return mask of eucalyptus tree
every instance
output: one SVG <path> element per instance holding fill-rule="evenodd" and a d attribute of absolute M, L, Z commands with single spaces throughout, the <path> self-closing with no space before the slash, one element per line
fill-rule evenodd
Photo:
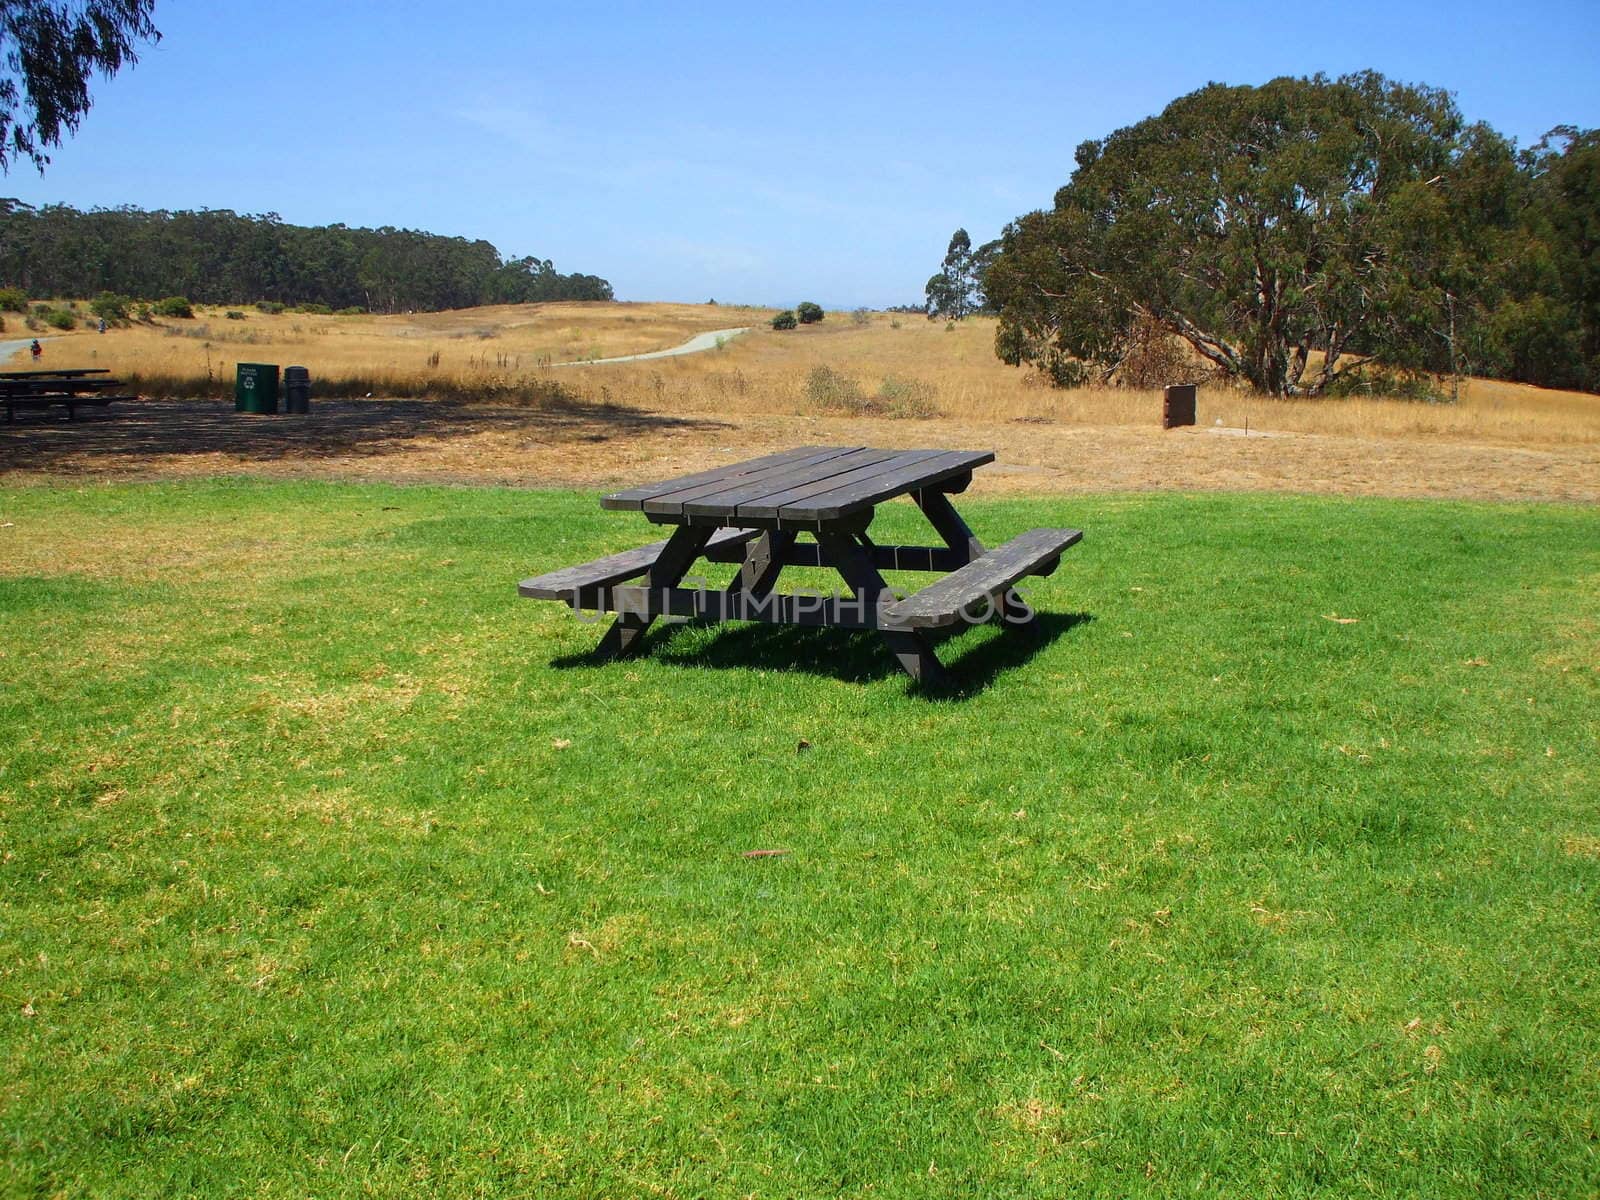
<path fill-rule="evenodd" d="M 1483 246 L 1473 240 L 1485 193 L 1516 174 L 1508 143 L 1484 126 L 1466 126 L 1449 93 L 1364 72 L 1339 78 L 1280 78 L 1260 86 L 1210 85 L 1174 101 L 1162 113 L 1077 148 L 1077 168 L 1049 210 L 1027 214 L 1008 226 L 986 280 L 989 297 L 1002 311 L 996 350 L 1009 361 L 1034 361 L 1064 382 L 1076 377 L 1066 364 L 1115 364 L 1132 330 L 1156 328 L 1182 339 L 1217 370 L 1274 395 L 1319 395 L 1363 362 L 1418 366 L 1448 358 L 1449 314 L 1471 286 Z"/>
<path fill-rule="evenodd" d="M 160 40 L 152 20 L 153 0 L 0 0 L 0 170 L 7 170 L 14 159 L 30 159 L 40 172 L 49 161 L 46 148 L 59 145 L 63 132 L 75 132 L 92 104 L 88 86 L 94 72 L 113 75 L 124 65 L 136 62 L 139 43 Z"/>

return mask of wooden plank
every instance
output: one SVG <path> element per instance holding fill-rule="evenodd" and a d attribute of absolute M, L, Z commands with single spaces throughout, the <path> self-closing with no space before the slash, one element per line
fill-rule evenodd
<path fill-rule="evenodd" d="M 790 507 L 814 496 L 857 485 L 868 485 L 873 481 L 910 469 L 918 464 L 938 456 L 941 452 L 933 450 L 896 451 L 887 458 L 836 476 L 804 483 L 741 503 L 735 510 L 733 517 L 748 516 L 758 519 L 781 519 Z"/>
<path fill-rule="evenodd" d="M 578 607 L 631 615 L 650 620 L 668 615 L 695 619 L 704 623 L 735 621 L 860 629 L 879 628 L 877 610 L 872 604 L 859 605 L 853 600 L 807 592 L 753 594 L 742 591 L 623 585 L 612 588 L 595 590 L 582 594 Z"/>
<path fill-rule="evenodd" d="M 831 490 L 786 500 L 777 514 L 781 525 L 808 527 L 836 520 L 854 510 L 867 507 L 905 493 L 933 486 L 944 480 L 964 474 L 994 458 L 994 452 L 950 451 L 924 451 L 919 458 L 881 474 L 849 482 Z"/>
<path fill-rule="evenodd" d="M 725 477 L 654 496 L 644 502 L 642 511 L 654 516 L 683 516 L 689 502 L 737 487 L 754 486 L 758 492 L 782 490 L 781 480 L 791 478 L 810 478 L 820 471 L 838 473 L 829 470 L 835 462 L 859 453 L 857 448 L 835 448 L 823 449 L 794 461 L 769 465 L 730 479 Z M 731 514 L 731 508 L 720 506 L 711 511 L 719 517 Z"/>
<path fill-rule="evenodd" d="M 947 547 L 889 545 L 875 545 L 864 549 L 872 563 L 879 571 L 893 570 L 923 572 L 947 572 L 955 570 L 971 561 L 972 555 L 955 551 Z M 782 565 L 815 567 L 832 565 L 815 543 L 792 543 L 783 551 Z M 743 561 L 743 550 L 735 547 L 718 547 L 705 555 L 710 561 L 732 563 Z"/>
<path fill-rule="evenodd" d="M 0 380 L 23 379 L 38 377 L 47 377 L 68 378 L 99 374 L 110 374 L 110 368 L 93 368 L 91 369 L 47 369 L 0 372 Z"/>
<path fill-rule="evenodd" d="M 884 609 L 884 621 L 912 628 L 929 628 L 953 624 L 976 605 L 987 605 L 1025 575 L 1048 572 L 1064 550 L 1081 541 L 1082 532 L 1074 529 L 1031 529 L 905 599 Z"/>
<path fill-rule="evenodd" d="M 706 491 L 683 504 L 682 511 L 687 516 L 698 518 L 714 517 L 732 520 L 739 504 L 758 500 L 762 497 L 814 482 L 820 482 L 859 468 L 875 464 L 894 456 L 896 451 L 859 448 L 823 461 L 809 461 L 784 467 L 743 480 L 733 486 Z"/>
<path fill-rule="evenodd" d="M 521 581 L 518 586 L 519 595 L 527 598 L 557 600 L 568 600 L 580 590 L 608 586 L 645 574 L 658 560 L 669 543 L 667 539 L 631 550 Z M 754 530 L 728 529 L 713 533 L 705 547 L 741 546 L 759 534 Z"/>
<path fill-rule="evenodd" d="M 658 494 L 722 478 L 733 479 L 771 465 L 793 461 L 808 455 L 834 448 L 819 446 L 808 446 L 752 460 L 725 465 L 714 469 L 629 489 L 608 495 L 601 499 L 601 507 L 608 510 L 639 511 L 646 500 Z"/>

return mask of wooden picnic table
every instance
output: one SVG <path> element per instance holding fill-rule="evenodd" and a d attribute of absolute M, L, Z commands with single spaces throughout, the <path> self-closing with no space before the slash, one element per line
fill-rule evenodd
<path fill-rule="evenodd" d="M 116 401 L 134 400 L 137 396 L 112 394 L 127 389 L 124 380 L 90 377 L 109 376 L 109 369 L 86 368 L 0 372 L 0 404 L 4 405 L 8 421 L 14 421 L 16 409 L 43 409 L 55 406 L 66 407 L 70 419 L 75 420 L 78 407 L 104 407 Z"/>
<path fill-rule="evenodd" d="M 602 509 L 641 512 L 650 522 L 676 527 L 663 541 L 522 581 L 518 591 L 524 597 L 562 601 L 574 609 L 618 613 L 596 652 L 601 660 L 636 654 L 651 623 L 663 615 L 710 622 L 739 620 L 877 630 L 910 677 L 929 687 L 944 680 L 926 631 L 962 622 L 994 618 L 1015 629 L 1032 628 L 1037 616 L 1011 587 L 1024 576 L 1050 574 L 1082 534 L 1076 529 L 1035 529 L 988 550 L 956 511 L 949 497 L 966 489 L 975 469 L 994 460 L 992 452 L 810 446 L 614 493 L 601 499 Z M 942 546 L 878 545 L 868 533 L 877 505 L 900 496 L 910 496 L 942 540 Z M 848 586 L 849 594 L 777 593 L 774 586 L 784 566 L 833 567 Z M 693 564 L 701 556 L 712 562 L 740 563 L 739 571 L 721 591 L 679 586 Z M 928 587 L 905 597 L 887 585 L 882 570 L 920 571 L 940 574 Z"/>

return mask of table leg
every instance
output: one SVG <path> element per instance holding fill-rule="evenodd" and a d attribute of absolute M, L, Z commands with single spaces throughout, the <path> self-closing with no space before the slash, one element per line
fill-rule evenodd
<path fill-rule="evenodd" d="M 923 489 L 914 493 L 914 500 L 932 525 L 952 550 L 968 555 L 968 561 L 981 556 L 986 552 L 982 543 L 956 510 L 946 494 L 942 492 Z"/>
<path fill-rule="evenodd" d="M 710 527 L 682 525 L 676 529 L 646 576 L 646 584 L 650 589 L 676 587 L 716 530 Z M 602 661 L 627 657 L 637 652 L 641 645 L 643 636 L 655 618 L 637 613 L 621 613 L 609 629 L 595 651 L 596 658 Z"/>
<path fill-rule="evenodd" d="M 824 555 L 853 591 L 857 601 L 875 609 L 882 593 L 888 589 L 888 585 L 861 545 L 853 536 L 838 532 L 824 531 L 816 535 Z M 879 628 L 878 632 L 907 674 L 925 687 L 936 687 L 946 682 L 945 674 L 925 636 L 915 630 Z"/>
<path fill-rule="evenodd" d="M 964 553 L 970 562 L 986 553 L 984 545 L 956 510 L 945 492 L 923 489 L 914 493 L 914 499 L 934 528 L 958 554 Z M 1034 625 L 1035 617 L 1029 614 L 1028 609 L 1014 597 L 1012 588 L 1000 596 L 994 617 L 1008 628 L 1024 629 Z"/>

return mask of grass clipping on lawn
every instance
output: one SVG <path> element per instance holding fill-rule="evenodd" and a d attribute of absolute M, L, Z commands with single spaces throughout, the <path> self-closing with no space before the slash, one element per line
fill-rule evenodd
<path fill-rule="evenodd" d="M 0 1190 L 10 1194 L 251 1194 L 1168 1195 L 1202 1184 L 1223 1194 L 1580 1195 L 1596 1190 L 1597 836 L 1600 543 L 1594 509 L 1260 497 L 963 499 L 981 537 L 1068 523 L 1088 532 L 1057 573 L 1028 589 L 1051 634 L 1037 645 L 976 628 L 941 648 L 969 692 L 944 703 L 915 696 L 874 638 L 840 631 L 676 628 L 657 635 L 643 660 L 587 666 L 600 628 L 514 596 L 517 578 L 647 541 L 645 524 L 598 512 L 585 494 L 232 482 L 0 489 L 0 1096 Z M 908 504 L 881 511 L 878 540 L 924 538 Z"/>

